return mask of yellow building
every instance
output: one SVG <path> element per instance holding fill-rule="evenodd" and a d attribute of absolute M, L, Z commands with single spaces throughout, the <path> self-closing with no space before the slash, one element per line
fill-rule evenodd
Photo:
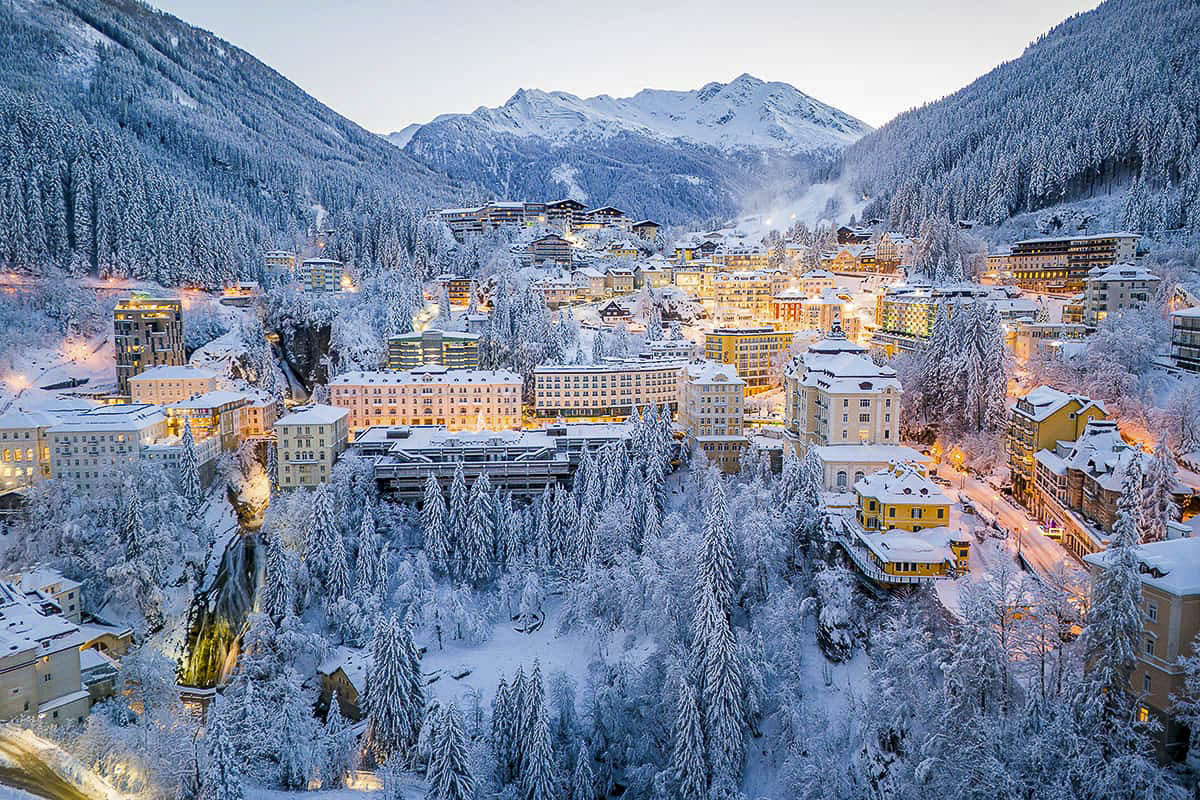
<path fill-rule="evenodd" d="M 326 405 L 315 404 L 299 408 L 276 422 L 275 427 L 278 438 L 278 483 L 280 488 L 314 487 L 329 479 L 334 463 L 348 445 L 347 409 Z"/>
<path fill-rule="evenodd" d="M 469 306 L 477 291 L 477 284 L 474 278 L 451 274 L 442 274 L 433 279 L 438 287 L 439 295 L 443 287 L 447 290 L 451 306 L 465 308 Z"/>
<path fill-rule="evenodd" d="M 744 383 L 732 366 L 707 361 L 687 365 L 681 374 L 679 388 L 678 424 L 685 432 L 689 446 L 698 447 L 712 463 L 716 464 L 723 472 L 732 473 L 738 471 L 740 454 L 748 443 L 744 433 Z"/>
<path fill-rule="evenodd" d="M 1059 441 L 1075 441 L 1079 438 L 1090 419 L 1107 419 L 1107 413 L 1103 406 L 1085 396 L 1071 395 L 1048 386 L 1039 386 L 1017 401 L 1011 412 L 1007 445 L 1014 497 L 1027 505 L 1031 504 L 1035 495 L 1036 455 L 1040 450 L 1053 449 Z"/>
<path fill-rule="evenodd" d="M 325 293 L 332 292 L 339 292 L 349 287 L 348 278 L 345 273 L 342 262 L 333 259 L 317 258 L 310 258 L 303 261 L 297 271 L 297 280 L 304 291 Z"/>
<path fill-rule="evenodd" d="M 951 500 L 914 465 L 900 463 L 893 463 L 886 469 L 863 478 L 855 484 L 856 504 L 856 518 L 860 526 L 867 531 L 884 530 L 901 530 L 914 533 L 930 528 L 948 526 L 950 519 Z"/>
<path fill-rule="evenodd" d="M 1137 664 L 1131 675 L 1131 693 L 1139 698 L 1139 721 L 1146 722 L 1153 718 L 1161 727 L 1154 734 L 1160 753 L 1169 760 L 1181 760 L 1189 746 L 1188 730 L 1172 714 L 1172 696 L 1183 695 L 1185 676 L 1181 658 L 1200 656 L 1194 649 L 1200 625 L 1200 538 L 1183 537 L 1139 545 L 1135 550 L 1142 587 L 1143 634 L 1137 654 Z M 1108 556 L 1106 551 L 1083 556 L 1084 560 L 1095 575 L 1107 568 Z"/>
<path fill-rule="evenodd" d="M 424 365 L 436 363 L 451 369 L 478 369 L 478 335 L 467 333 L 427 329 L 423 331 L 391 336 L 388 340 L 388 370 L 410 370 Z"/>
<path fill-rule="evenodd" d="M 745 382 L 745 393 L 749 395 L 769 390 L 777 381 L 775 376 L 782 373 L 782 360 L 786 358 L 793 340 L 793 333 L 777 331 L 774 327 L 756 327 L 752 328 L 719 328 L 706 335 L 705 348 L 705 358 L 716 362 L 735 366 L 739 375 Z"/>
<path fill-rule="evenodd" d="M 194 439 L 198 441 L 214 436 L 219 438 L 221 450 L 234 451 L 241 444 L 242 438 L 241 424 L 244 417 L 244 408 L 250 404 L 251 396 L 239 392 L 221 391 L 211 391 L 168 405 L 166 409 L 168 435 L 182 436 L 189 421 Z"/>

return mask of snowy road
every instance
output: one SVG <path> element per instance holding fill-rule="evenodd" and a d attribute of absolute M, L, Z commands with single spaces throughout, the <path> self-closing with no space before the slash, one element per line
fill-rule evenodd
<path fill-rule="evenodd" d="M 1001 528 L 1009 533 L 1006 543 L 1011 550 L 1019 554 L 1026 564 L 1042 578 L 1050 578 L 1063 569 L 1083 577 L 1084 570 L 1059 543 L 1041 534 L 1038 530 L 1038 523 L 1026 512 L 988 484 L 969 475 L 955 470 L 951 465 L 943 463 L 937 467 L 938 475 L 950 481 L 951 485 L 947 491 L 952 495 L 958 492 L 965 494 L 975 507 L 982 509 L 994 517 Z"/>

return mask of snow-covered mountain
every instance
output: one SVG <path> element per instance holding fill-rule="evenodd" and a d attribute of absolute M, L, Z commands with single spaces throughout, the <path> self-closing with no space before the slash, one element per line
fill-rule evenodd
<path fill-rule="evenodd" d="M 866 124 L 785 84 L 743 75 L 728 83 L 711 83 L 693 91 L 644 90 L 626 99 L 604 95 L 583 99 L 569 93 L 522 89 L 500 108 L 480 108 L 471 113 L 442 115 L 426 125 L 409 126 L 386 137 L 413 157 L 456 178 L 478 182 L 505 197 L 570 195 L 588 203 L 613 203 L 672 223 L 738 210 L 748 196 L 773 184 L 806 181 L 812 168 L 828 163 L 844 148 L 871 130 Z"/>
<path fill-rule="evenodd" d="M 646 89 L 627 99 L 604 95 L 583 99 L 569 93 L 522 89 L 500 108 L 479 108 L 470 115 L 493 131 L 525 138 L 538 137 L 560 144 L 579 138 L 610 136 L 622 132 L 633 132 L 665 141 L 680 139 L 725 150 L 770 150 L 793 154 L 840 149 L 872 130 L 867 124 L 811 97 L 783 82 L 766 82 L 745 73 L 727 84 L 712 82 L 697 90 L 681 91 Z M 388 138 L 403 147 L 417 131 L 411 125 Z M 431 125 L 452 121 L 462 115 L 440 115 Z"/>

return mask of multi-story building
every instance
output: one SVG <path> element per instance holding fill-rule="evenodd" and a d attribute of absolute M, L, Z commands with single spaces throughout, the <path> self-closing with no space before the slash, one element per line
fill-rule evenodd
<path fill-rule="evenodd" d="M 392 336 L 388 338 L 388 370 L 409 370 L 430 364 L 440 364 L 450 369 L 478 369 L 478 347 L 479 335 L 433 329 Z"/>
<path fill-rule="evenodd" d="M 540 295 L 545 304 L 552 309 L 572 304 L 587 298 L 583 296 L 583 292 L 573 280 L 563 275 L 534 281 L 531 285 Z"/>
<path fill-rule="evenodd" d="M 634 243 L 628 239 L 613 239 L 600 253 L 601 257 L 606 258 L 636 258 L 641 252 Z"/>
<path fill-rule="evenodd" d="M 348 281 L 342 262 L 336 260 L 323 258 L 309 258 L 302 261 L 296 273 L 298 282 L 303 290 L 320 293 L 339 292 L 348 287 Z"/>
<path fill-rule="evenodd" d="M 1039 291 L 1070 293 L 1082 291 L 1091 268 L 1110 266 L 1118 263 L 1133 262 L 1139 235 L 1125 232 L 1068 237 L 1042 237 L 1015 242 L 1011 247 L 1007 258 L 1006 268 L 1021 288 Z"/>
<path fill-rule="evenodd" d="M 217 376 L 214 372 L 186 365 L 153 367 L 129 379 L 131 402 L 138 404 L 166 405 L 184 400 L 195 395 L 217 390 Z"/>
<path fill-rule="evenodd" d="M 24 591 L 12 583 L 0 582 L 0 617 L 5 621 L 0 636 L 0 720 L 6 721 L 28 716 L 60 723 L 81 723 L 90 710 L 91 698 L 81 676 L 80 648 L 86 642 L 78 624 L 65 617 L 54 598 L 36 591 Z"/>
<path fill-rule="evenodd" d="M 1107 418 L 1106 408 L 1086 396 L 1074 395 L 1044 385 L 1036 388 L 1016 401 L 1011 413 L 1007 441 L 1008 456 L 1014 497 L 1027 505 L 1033 502 L 1037 452 L 1052 448 L 1060 441 L 1075 441 L 1082 433 L 1090 420 Z"/>
<path fill-rule="evenodd" d="M 277 439 L 278 484 L 280 488 L 314 487 L 328 480 L 335 462 L 348 445 L 348 410 L 327 405 L 313 404 L 295 409 L 275 423 Z"/>
<path fill-rule="evenodd" d="M 952 501 L 916 466 L 898 463 L 876 473 L 866 476 L 855 483 L 857 521 L 865 530 L 901 530 L 915 533 L 927 528 L 948 526 Z"/>
<path fill-rule="evenodd" d="M 1139 701 L 1138 717 L 1140 722 L 1156 721 L 1160 724 L 1155 736 L 1159 751 L 1167 760 L 1181 760 L 1189 747 L 1189 731 L 1173 714 L 1173 698 L 1185 694 L 1184 658 L 1200 656 L 1195 650 L 1200 625 L 1200 538 L 1189 537 L 1141 544 L 1135 549 L 1142 592 L 1142 635 L 1137 654 L 1137 664 L 1132 672 L 1130 691 Z M 1095 575 L 1110 567 L 1107 552 L 1085 555 L 1084 560 Z"/>
<path fill-rule="evenodd" d="M 648 219 L 644 219 L 633 223 L 630 227 L 631 232 L 646 241 L 653 242 L 657 237 L 661 226 L 658 223 Z"/>
<path fill-rule="evenodd" d="M 1019 362 L 1024 363 L 1033 359 L 1052 357 L 1068 343 L 1075 343 L 1082 346 L 1082 341 L 1086 336 L 1086 327 L 1081 324 L 1038 322 L 1029 319 L 1015 320 L 1009 325 L 1008 336 L 1010 346 L 1015 357 Z"/>
<path fill-rule="evenodd" d="M 623 295 L 632 293 L 635 288 L 635 275 L 633 269 L 625 267 L 613 267 L 605 270 L 605 284 L 607 292 L 611 295 Z"/>
<path fill-rule="evenodd" d="M 677 424 L 685 433 L 689 447 L 699 448 L 711 462 L 728 474 L 738 471 L 740 456 L 748 441 L 744 433 L 744 384 L 733 366 L 705 361 L 686 365 L 680 376 Z"/>
<path fill-rule="evenodd" d="M 748 395 L 768 390 L 778 382 L 776 378 L 792 344 L 793 336 L 792 332 L 778 331 L 772 327 L 755 327 L 751 328 L 718 328 L 706 334 L 705 357 L 716 362 L 735 366 L 739 375 L 745 382 L 745 391 Z"/>
<path fill-rule="evenodd" d="M 676 360 L 691 361 L 695 355 L 697 346 L 691 341 L 686 339 L 664 339 L 645 342 L 641 353 L 637 354 L 639 359 L 654 361 Z"/>
<path fill-rule="evenodd" d="M 849 225 L 843 225 L 838 227 L 835 233 L 836 235 L 838 244 L 861 244 L 869 242 L 872 237 L 871 229 L 865 226 Z"/>
<path fill-rule="evenodd" d="M 849 273 L 870 273 L 895 272 L 895 266 L 884 267 L 877 259 L 874 247 L 868 244 L 846 244 L 835 250 L 821 254 L 821 262 L 826 268 L 836 272 Z"/>
<path fill-rule="evenodd" d="M 215 390 L 173 403 L 165 407 L 168 436 L 182 436 L 189 422 L 195 441 L 216 437 L 221 450 L 228 451 L 236 450 L 243 440 L 242 424 L 245 414 L 244 409 L 251 404 L 252 398 L 245 393 Z"/>
<path fill-rule="evenodd" d="M 708 257 L 725 270 L 736 271 L 753 271 L 764 270 L 768 268 L 770 259 L 770 252 L 760 244 L 751 244 L 727 241 L 715 247 Z"/>
<path fill-rule="evenodd" d="M 1149 302 L 1157 289 L 1160 279 L 1145 268 L 1125 263 L 1104 267 L 1095 267 L 1088 271 L 1085 281 L 1083 323 L 1094 327 L 1109 315 L 1141 306 Z"/>
<path fill-rule="evenodd" d="M 433 282 L 438 286 L 439 292 L 444 288 L 448 294 L 451 306 L 464 308 L 469 307 L 472 301 L 476 296 L 478 288 L 477 283 L 474 278 L 451 274 L 443 274 L 434 278 Z"/>
<path fill-rule="evenodd" d="M 1200 373 L 1200 306 L 1173 311 L 1170 317 L 1172 326 L 1171 343 L 1171 358 L 1177 368 Z"/>
<path fill-rule="evenodd" d="M 279 415 L 279 403 L 273 398 L 264 394 L 252 392 L 249 395 L 249 402 L 241 408 L 240 428 L 243 438 L 260 438 L 272 435 L 275 423 Z"/>
<path fill-rule="evenodd" d="M 297 264 L 297 254 L 291 251 L 281 250 L 271 250 L 264 253 L 264 264 L 270 270 L 279 270 L 286 271 L 290 273 L 295 271 Z"/>
<path fill-rule="evenodd" d="M 182 317 L 182 305 L 179 299 L 154 298 L 136 292 L 133 296 L 118 301 L 114 311 L 114 343 L 118 394 L 128 396 L 130 392 L 129 379 L 155 366 L 179 366 L 185 364 Z"/>
<path fill-rule="evenodd" d="M 148 447 L 167 434 L 166 416 L 158 406 L 142 404 L 117 404 L 97 407 L 64 419 L 48 429 L 46 434 L 50 447 L 52 478 L 68 481 L 85 492 L 100 489 L 109 484 L 114 468 L 144 458 Z"/>
<path fill-rule="evenodd" d="M 801 446 L 858 444 L 875 445 L 896 445 L 899 441 L 899 422 L 902 387 L 893 367 L 876 365 L 868 356 L 865 348 L 848 340 L 836 325 L 827 338 L 813 344 L 801 357 L 792 361 L 785 369 L 785 434 Z"/>
<path fill-rule="evenodd" d="M 958 308 L 975 303 L 984 303 L 994 307 L 1003 321 L 1035 317 L 1039 306 L 1032 300 L 1015 296 L 1016 290 L 972 284 L 941 286 L 895 284 L 886 288 L 877 295 L 875 318 L 876 328 L 872 336 L 872 345 L 890 356 L 902 351 L 914 352 L 920 349 L 930 337 L 939 314 L 952 315 Z"/>
<path fill-rule="evenodd" d="M 624 423 L 586 423 L 582 424 L 557 424 L 538 429 L 468 432 L 451 432 L 440 426 L 375 427 L 364 432 L 354 443 L 355 452 L 374 459 L 374 474 L 381 491 L 402 500 L 419 500 L 429 475 L 433 475 L 446 492 L 460 464 L 469 485 L 479 474 L 486 474 L 492 486 L 522 496 L 540 495 L 548 484 L 568 485 L 585 450 L 594 453 L 604 446 L 616 443 L 628 446 L 629 426 Z"/>
<path fill-rule="evenodd" d="M 789 281 L 787 273 L 778 270 L 764 271 L 742 271 L 716 274 L 713 278 L 713 303 L 719 308 L 735 308 L 747 311 L 757 318 L 766 320 L 771 314 L 773 297 L 785 289 Z"/>
<path fill-rule="evenodd" d="M 580 229 L 591 230 L 609 228 L 628 229 L 631 221 L 627 215 L 622 210 L 612 206 L 604 206 L 584 211 L 575 226 Z"/>
<path fill-rule="evenodd" d="M 543 365 L 534 368 L 534 406 L 537 417 L 582 418 L 604 420 L 624 420 L 636 408 L 643 412 L 650 407 L 668 406 L 673 412 L 677 408 L 680 374 L 686 362 L 679 360 L 656 361 L 643 359 L 632 361 L 609 361 L 594 365 Z"/>
<path fill-rule="evenodd" d="M 450 430 L 501 430 L 519 427 L 521 420 L 522 378 L 515 373 L 505 371 L 449 370 L 442 365 L 433 364 L 401 372 L 349 372 L 334 377 L 329 384 L 331 405 L 349 411 L 349 430 L 355 435 L 372 426 L 433 425 L 445 426 Z"/>
<path fill-rule="evenodd" d="M 546 204 L 546 223 L 557 228 L 564 233 L 576 228 L 582 219 L 582 215 L 587 210 L 585 205 L 573 199 L 564 199 Z"/>
<path fill-rule="evenodd" d="M 547 234 L 534 240 L 527 247 L 522 260 L 529 264 L 537 264 L 550 263 L 570 267 L 573 261 L 573 246 L 570 241 L 556 234 Z"/>
<path fill-rule="evenodd" d="M 849 338 L 856 339 L 860 336 L 861 323 L 858 317 L 852 313 L 850 304 L 832 290 L 825 290 L 821 295 L 814 297 L 805 297 L 797 290 L 786 290 L 772 297 L 771 317 L 779 329 L 791 331 L 814 330 L 830 333 L 837 324 Z"/>
<path fill-rule="evenodd" d="M 594 267 L 583 267 L 573 271 L 571 275 L 571 282 L 584 296 L 586 300 L 596 301 L 609 296 L 605 274 Z"/>
<path fill-rule="evenodd" d="M 11 409 L 0 416 L 0 492 L 28 486 L 51 476 L 51 446 L 47 431 L 60 421 L 57 416 L 41 412 L 23 412 L 15 409 Z"/>
<path fill-rule="evenodd" d="M 883 272 L 894 272 L 898 267 L 912 265 L 915 260 L 915 242 L 909 237 L 897 232 L 884 232 L 875 243 L 875 259 Z"/>
<path fill-rule="evenodd" d="M 1065 548 L 1078 557 L 1106 549 L 1114 523 L 1126 471 L 1134 460 L 1139 460 L 1144 471 L 1151 456 L 1123 441 L 1115 421 L 1103 419 L 1091 419 L 1075 441 L 1059 441 L 1036 454 L 1034 498 L 1031 507 L 1050 535 L 1060 537 Z M 1170 487 L 1175 501 L 1181 504 L 1189 492 L 1181 483 Z M 1177 532 L 1180 523 L 1168 522 L 1168 533 Z"/>
<path fill-rule="evenodd" d="M 795 289 L 806 297 L 814 297 L 822 295 L 827 290 L 831 290 L 835 288 L 836 277 L 833 273 L 823 269 L 812 269 L 798 276 L 795 281 Z"/>

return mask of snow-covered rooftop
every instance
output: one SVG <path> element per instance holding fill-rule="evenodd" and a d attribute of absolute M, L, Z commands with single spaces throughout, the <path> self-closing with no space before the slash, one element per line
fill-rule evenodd
<path fill-rule="evenodd" d="M 1144 267 L 1128 263 L 1120 263 L 1115 265 L 1094 267 L 1087 272 L 1087 282 L 1106 282 L 1135 280 L 1142 281 L 1158 281 L 1160 278 Z"/>
<path fill-rule="evenodd" d="M 1141 579 L 1145 584 L 1174 595 L 1200 595 L 1200 538 L 1187 537 L 1142 544 L 1138 545 L 1135 550 L 1141 569 Z M 1084 556 L 1085 562 L 1101 568 L 1106 567 L 1109 559 L 1109 550 Z"/>
<path fill-rule="evenodd" d="M 216 373 L 209 370 L 187 365 L 164 365 L 150 368 L 130 378 L 131 382 L 147 380 L 205 380 L 217 378 Z"/>
<path fill-rule="evenodd" d="M 64 419 L 49 429 L 47 433 L 64 433 L 106 431 L 130 431 L 143 430 L 165 420 L 164 412 L 159 406 L 146 404 L 119 404 L 99 406 Z"/>
<path fill-rule="evenodd" d="M 308 406 L 294 408 L 292 412 L 277 421 L 274 427 L 296 425 L 331 424 L 347 416 L 349 412 L 345 409 L 321 404 L 314 404 Z"/>
<path fill-rule="evenodd" d="M 854 488 L 859 495 L 876 499 L 883 503 L 890 504 L 949 505 L 951 501 L 940 488 L 910 465 L 901 463 L 893 463 L 883 470 L 867 476 L 856 482 Z"/>
<path fill-rule="evenodd" d="M 428 364 L 406 371 L 356 371 L 339 374 L 330 380 L 329 386 L 346 385 L 358 386 L 364 385 L 455 384 L 484 384 L 507 383 L 519 384 L 523 381 L 518 374 L 503 370 L 483 370 L 449 369 L 439 364 Z"/>

